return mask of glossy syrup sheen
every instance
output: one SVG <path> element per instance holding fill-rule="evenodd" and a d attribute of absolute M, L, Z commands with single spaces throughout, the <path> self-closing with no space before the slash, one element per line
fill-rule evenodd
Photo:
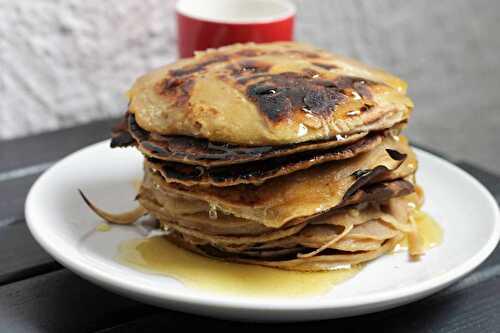
<path fill-rule="evenodd" d="M 322 272 L 296 272 L 258 266 L 226 262 L 204 257 L 187 251 L 172 244 L 163 237 L 159 236 L 141 240 L 131 240 L 121 243 L 116 260 L 121 263 L 139 270 L 175 278 L 190 288 L 213 291 L 221 293 L 245 296 L 267 296 L 290 297 L 308 296 L 324 294 L 335 285 L 352 277 L 361 270 L 362 266 L 358 265 L 338 270 Z"/>
<path fill-rule="evenodd" d="M 358 265 L 332 271 L 320 272 L 303 272 L 289 271 L 253 265 L 248 265 L 221 261 L 201 256 L 182 249 L 169 242 L 160 236 L 145 239 L 124 241 L 120 246 L 115 260 L 123 264 L 145 272 L 162 275 L 174 278 L 190 288 L 213 291 L 221 293 L 245 296 L 263 296 L 294 297 L 320 295 L 326 293 L 336 285 L 345 281 L 357 274 L 364 266 Z M 443 232 L 440 226 L 427 214 L 417 210 L 414 215 L 425 252 L 442 243 Z M 393 249 L 397 252 L 407 250 L 407 243 L 405 239 Z"/>
<path fill-rule="evenodd" d="M 418 231 L 418 236 L 422 245 L 422 250 L 427 251 L 441 244 L 443 240 L 443 231 L 440 225 L 428 214 L 424 212 L 416 209 L 414 213 L 413 213 Z M 408 243 L 406 238 L 394 247 L 394 252 L 405 251 L 408 249 Z"/>
<path fill-rule="evenodd" d="M 96 228 L 95 227 L 96 231 L 103 232 L 107 232 L 111 230 L 111 226 L 107 223 L 103 223 L 99 224 Z"/>

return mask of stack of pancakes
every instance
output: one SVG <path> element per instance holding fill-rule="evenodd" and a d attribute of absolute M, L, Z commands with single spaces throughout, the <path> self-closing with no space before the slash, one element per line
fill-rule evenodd
<path fill-rule="evenodd" d="M 423 197 L 415 191 L 416 158 L 406 139 L 398 134 L 408 121 L 413 105 L 407 96 L 405 83 L 396 77 L 351 60 L 298 43 L 273 43 L 269 44 L 240 44 L 199 53 L 193 58 L 182 60 L 141 77 L 129 92 L 129 107 L 124 119 L 113 131 L 112 147 L 136 146 L 143 154 L 145 175 L 138 195 L 139 204 L 156 219 L 170 241 L 189 250 L 211 257 L 294 270 L 311 271 L 333 269 L 370 260 L 389 251 L 407 235 L 412 245 L 417 237 L 412 215 Z M 419 249 L 414 246 L 412 251 L 417 254 Z"/>

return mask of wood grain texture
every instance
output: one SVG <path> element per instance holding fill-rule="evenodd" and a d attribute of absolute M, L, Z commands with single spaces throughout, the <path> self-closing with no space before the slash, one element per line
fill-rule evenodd
<path fill-rule="evenodd" d="M 155 312 L 154 308 L 113 294 L 82 279 L 67 270 L 61 270 L 13 283 L 0 287 L 0 332 L 89 332 L 116 325 L 128 320 L 132 320 L 145 314 Z"/>
<path fill-rule="evenodd" d="M 76 127 L 42 134 L 26 138 L 1 142 L 0 147 L 0 227 L 4 219 L 13 220 L 24 219 L 24 202 L 30 188 L 39 175 L 58 160 L 75 151 L 88 145 L 109 138 L 110 130 L 117 119 L 110 119 Z"/>
<path fill-rule="evenodd" d="M 8 221 L 24 220 L 24 206 L 27 194 L 30 188 L 40 174 L 36 173 L 28 176 L 16 179 L 0 182 L 0 228 L 2 224 L 8 224 Z"/>
<path fill-rule="evenodd" d="M 51 257 L 35 242 L 23 220 L 0 227 L 0 285 L 2 285 L 21 280 L 61 268 L 61 266 L 55 262 L 53 258 Z"/>
<path fill-rule="evenodd" d="M 41 134 L 13 140 L 0 141 L 0 180 L 2 180 L 2 173 L 49 162 L 54 162 L 79 149 L 96 142 L 110 138 L 112 128 L 118 120 L 118 118 L 112 118 L 107 120 L 95 121 L 89 124 L 48 132 Z"/>

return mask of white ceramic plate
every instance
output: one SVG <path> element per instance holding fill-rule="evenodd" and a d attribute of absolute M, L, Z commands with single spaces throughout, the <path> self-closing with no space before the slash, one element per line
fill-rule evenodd
<path fill-rule="evenodd" d="M 83 203 L 76 190 L 81 187 L 99 205 L 113 211 L 128 210 L 135 193 L 133 182 L 139 180 L 142 174 L 142 156 L 133 149 L 110 149 L 107 140 L 85 148 L 60 161 L 39 178 L 28 195 L 25 212 L 29 227 L 37 241 L 58 261 L 78 274 L 104 287 L 129 297 L 171 309 L 227 319 L 253 320 L 292 321 L 342 317 L 377 311 L 404 304 L 419 299 L 445 287 L 474 269 L 489 256 L 498 243 L 500 232 L 499 210 L 495 200 L 478 181 L 457 167 L 424 151 L 416 149 L 420 165 L 418 180 L 425 190 L 426 202 L 424 207 L 444 228 L 444 241 L 439 247 L 432 249 L 420 262 L 409 262 L 405 253 L 381 257 L 369 265 L 353 278 L 337 286 L 326 295 L 297 299 L 275 298 L 249 298 L 225 295 L 189 289 L 174 279 L 158 275 L 143 273 L 122 265 L 112 259 L 121 241 L 142 236 L 137 227 L 115 226 L 108 232 L 96 232 L 94 227 L 101 222 Z"/>

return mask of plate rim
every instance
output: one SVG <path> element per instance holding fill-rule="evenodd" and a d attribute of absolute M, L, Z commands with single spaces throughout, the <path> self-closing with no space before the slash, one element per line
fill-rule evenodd
<path fill-rule="evenodd" d="M 33 214 L 37 191 L 51 174 L 56 169 L 64 162 L 84 152 L 95 149 L 103 145 L 109 145 L 109 140 L 104 140 L 87 146 L 72 153 L 57 162 L 39 176 L 30 189 L 25 204 L 25 219 L 31 233 L 40 246 L 46 251 L 58 262 L 75 273 L 97 284 L 114 290 L 118 290 L 132 297 L 158 304 L 162 302 L 176 302 L 176 306 L 209 306 L 214 308 L 223 309 L 282 312 L 299 311 L 346 310 L 374 305 L 399 304 L 430 294 L 438 289 L 443 288 L 469 273 L 481 264 L 495 249 L 500 239 L 500 210 L 492 194 L 476 179 L 464 170 L 440 157 L 421 149 L 413 147 L 417 154 L 429 157 L 445 167 L 450 168 L 457 172 L 482 193 L 483 197 L 494 212 L 493 231 L 486 242 L 470 259 L 446 272 L 426 280 L 393 290 L 377 291 L 367 295 L 360 295 L 342 299 L 326 298 L 320 299 L 314 298 L 314 302 L 304 302 L 305 299 L 278 299 L 246 298 L 223 298 L 219 299 L 208 294 L 185 294 L 175 289 L 167 289 L 159 290 L 146 285 L 137 285 L 125 279 L 117 279 L 113 274 L 91 266 L 84 266 L 82 262 L 72 258 L 73 253 L 78 252 L 76 247 L 70 247 L 73 251 L 62 251 L 52 243 L 46 232 L 39 229 L 35 223 L 36 218 Z"/>

